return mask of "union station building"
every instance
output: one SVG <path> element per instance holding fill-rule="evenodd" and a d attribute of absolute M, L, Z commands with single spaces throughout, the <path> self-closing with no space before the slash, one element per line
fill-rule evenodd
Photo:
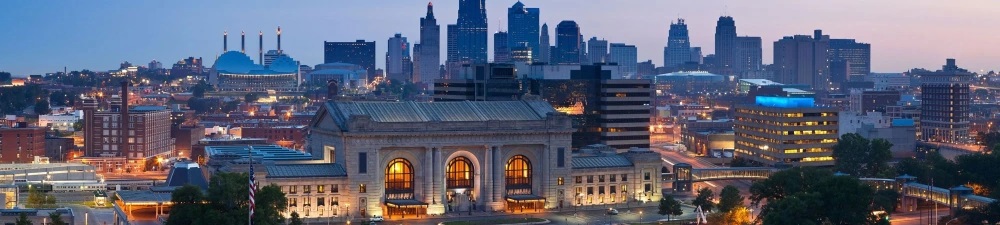
<path fill-rule="evenodd" d="M 317 203 L 335 211 L 326 213 L 298 213 L 308 215 L 368 217 L 378 215 L 391 218 L 476 211 L 502 211 L 511 213 L 559 209 L 587 205 L 633 204 L 637 202 L 659 201 L 661 195 L 661 164 L 659 155 L 646 149 L 635 149 L 622 153 L 599 151 L 586 154 L 574 153 L 571 148 L 572 120 L 543 101 L 433 102 L 346 102 L 330 101 L 322 107 L 311 123 L 307 149 L 312 156 L 337 169 L 337 176 L 317 177 L 296 177 L 294 183 L 271 179 L 284 190 L 316 189 L 320 187 L 298 187 L 305 180 L 313 179 L 331 184 L 315 184 L 338 191 L 337 196 L 314 199 L 308 196 L 290 195 L 289 202 L 312 202 L 336 199 L 336 203 Z M 289 213 L 305 209 L 300 207 L 289 207 Z M 329 210 L 311 207 L 306 210 Z"/>

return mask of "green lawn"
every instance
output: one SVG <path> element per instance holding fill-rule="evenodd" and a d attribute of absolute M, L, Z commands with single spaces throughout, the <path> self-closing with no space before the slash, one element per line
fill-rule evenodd
<path fill-rule="evenodd" d="M 456 221 L 444 222 L 443 225 L 469 225 L 490 224 L 515 224 L 520 223 L 541 222 L 546 220 L 539 218 L 508 218 L 506 219 L 490 219 L 476 220 Z"/>
<path fill-rule="evenodd" d="M 696 220 L 690 219 L 688 220 L 678 220 L 666 222 L 657 222 L 637 223 L 630 223 L 630 225 L 681 225 L 685 224 L 689 222 L 693 222 Z"/>

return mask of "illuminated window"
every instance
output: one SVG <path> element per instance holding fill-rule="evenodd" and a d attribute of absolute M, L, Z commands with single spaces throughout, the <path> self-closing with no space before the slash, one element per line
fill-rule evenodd
<path fill-rule="evenodd" d="M 558 177 L 557 180 L 557 185 L 564 185 L 564 178 L 562 177 Z"/>
<path fill-rule="evenodd" d="M 407 199 L 411 198 L 414 191 L 414 173 L 412 165 L 407 159 L 398 158 L 389 162 L 385 174 L 385 190 L 387 199 Z"/>
<path fill-rule="evenodd" d="M 506 187 L 513 188 L 525 187 L 530 188 L 532 175 L 531 167 L 530 163 L 526 157 L 522 155 L 515 155 L 509 159 L 506 165 L 505 170 Z"/>
<path fill-rule="evenodd" d="M 465 157 L 460 156 L 451 160 L 448 166 L 446 174 L 447 180 L 447 188 L 473 188 L 473 167 L 471 161 Z"/>

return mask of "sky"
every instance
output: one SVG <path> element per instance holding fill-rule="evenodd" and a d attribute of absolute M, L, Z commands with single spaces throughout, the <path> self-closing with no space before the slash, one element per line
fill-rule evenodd
<path fill-rule="evenodd" d="M 0 30 L 0 70 L 20 76 L 67 70 L 115 70 L 122 61 L 144 65 L 153 60 L 161 61 L 166 68 L 182 58 L 191 56 L 204 58 L 208 67 L 222 51 L 222 32 L 229 31 L 230 50 L 239 50 L 239 31 L 247 31 L 248 51 L 256 60 L 257 31 L 265 31 L 265 49 L 275 49 L 275 27 L 282 26 L 283 50 L 302 64 L 313 65 L 323 63 L 323 41 L 376 40 L 377 67 L 384 67 L 386 39 L 400 32 L 413 44 L 419 39 L 419 18 L 425 15 L 427 1 L 412 0 L 347 0 L 247 1 L 236 0 L 118 1 L 107 0 L 79 1 L 36 0 L 32 1 L 5 1 L 0 9 Z M 714 28 L 719 15 L 734 16 L 739 36 L 762 36 L 764 64 L 772 61 L 773 42 L 784 36 L 812 33 L 813 29 L 821 29 L 832 38 L 850 38 L 872 44 L 872 72 L 900 72 L 913 68 L 938 69 L 947 58 L 956 58 L 959 66 L 975 71 L 997 69 L 1000 64 L 1000 17 L 996 15 L 1000 1 L 990 0 L 943 1 L 937 0 L 849 0 L 827 1 L 777 0 L 748 1 L 742 0 L 702 0 L 688 1 L 666 0 L 523 0 L 524 5 L 541 9 L 541 22 L 550 24 L 551 35 L 556 24 L 563 20 L 575 20 L 580 26 L 584 38 L 596 37 L 613 42 L 637 45 L 640 62 L 649 59 L 660 66 L 670 22 L 680 17 L 688 24 L 692 46 L 702 47 L 704 55 L 714 52 Z M 506 10 L 517 0 L 489 0 L 486 4 L 490 34 L 506 27 Z M 442 50 L 444 54 L 446 24 L 456 23 L 458 0 L 434 0 L 435 14 L 441 27 Z"/>

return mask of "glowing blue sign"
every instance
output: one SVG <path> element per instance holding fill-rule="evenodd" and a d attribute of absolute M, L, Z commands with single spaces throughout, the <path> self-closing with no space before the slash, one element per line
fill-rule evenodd
<path fill-rule="evenodd" d="M 782 108 L 802 108 L 815 107 L 815 98 L 791 97 L 786 97 L 764 96 L 756 96 L 756 104 L 764 106 Z"/>

